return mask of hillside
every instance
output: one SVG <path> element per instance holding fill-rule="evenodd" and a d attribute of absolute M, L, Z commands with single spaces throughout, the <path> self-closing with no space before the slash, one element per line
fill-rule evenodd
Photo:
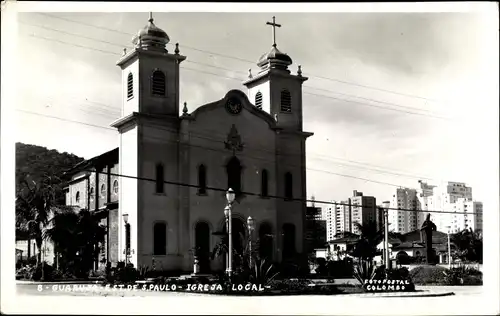
<path fill-rule="evenodd" d="M 20 184 L 25 178 L 33 180 L 37 182 L 42 178 L 44 174 L 61 176 L 60 175 L 65 171 L 85 159 L 66 152 L 61 153 L 56 150 L 50 150 L 44 147 L 20 143 L 16 143 L 16 189 L 20 188 Z M 59 202 L 64 202 L 62 191 L 57 196 Z"/>

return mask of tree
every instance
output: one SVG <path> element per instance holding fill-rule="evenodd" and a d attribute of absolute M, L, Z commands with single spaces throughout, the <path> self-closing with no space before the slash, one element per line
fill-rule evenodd
<path fill-rule="evenodd" d="M 480 230 L 473 231 L 472 229 L 465 229 L 461 231 L 450 236 L 450 241 L 458 247 L 457 255 L 461 260 L 466 261 L 476 261 L 482 263 L 483 249 L 483 244 L 482 231 Z"/>
<path fill-rule="evenodd" d="M 58 177 L 45 175 L 39 182 L 24 180 L 21 187 L 18 189 L 16 201 L 16 230 L 27 234 L 28 238 L 28 250 L 31 238 L 35 239 L 35 242 L 38 250 L 37 257 L 37 265 L 41 264 L 41 254 L 44 230 L 47 225 L 52 214 L 52 210 L 55 205 L 55 198 L 57 190 L 57 185 L 61 182 Z"/>
<path fill-rule="evenodd" d="M 44 232 L 44 238 L 53 242 L 56 252 L 62 256 L 62 260 L 61 265 L 64 270 L 72 270 L 77 273 L 84 274 L 93 269 L 93 264 L 97 259 L 100 252 L 100 246 L 104 241 L 106 234 L 106 227 L 100 224 L 100 217 L 87 210 L 76 211 L 71 208 L 59 208 L 50 222 L 50 227 Z"/>
<path fill-rule="evenodd" d="M 352 256 L 357 258 L 361 261 L 372 261 L 374 257 L 381 252 L 377 249 L 378 244 L 384 239 L 383 231 L 377 228 L 376 222 L 368 222 L 366 225 L 362 225 L 358 223 L 354 223 L 360 233 L 359 239 L 355 243 L 354 248 L 351 252 Z"/>

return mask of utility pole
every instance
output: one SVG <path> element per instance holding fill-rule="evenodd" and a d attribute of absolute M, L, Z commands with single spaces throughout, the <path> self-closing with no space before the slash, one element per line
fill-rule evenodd
<path fill-rule="evenodd" d="M 384 252 L 385 266 L 386 270 L 389 270 L 390 269 L 389 252 L 389 244 L 388 240 L 389 236 L 388 227 L 389 226 L 388 219 L 388 212 L 387 208 L 385 208 L 383 209 L 384 215 Z"/>

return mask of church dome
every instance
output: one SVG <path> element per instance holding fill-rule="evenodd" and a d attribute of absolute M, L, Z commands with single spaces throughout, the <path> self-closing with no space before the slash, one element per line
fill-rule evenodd
<path fill-rule="evenodd" d="M 267 53 L 262 55 L 258 60 L 257 65 L 262 68 L 274 68 L 287 69 L 287 67 L 293 63 L 292 59 L 285 53 L 280 52 L 274 44 L 271 51 Z"/>
<path fill-rule="evenodd" d="M 165 50 L 165 46 L 169 43 L 170 39 L 166 32 L 161 29 L 155 25 L 151 12 L 149 17 L 148 23 L 145 27 L 138 31 L 137 35 L 133 39 L 133 44 L 137 47 L 148 49 L 158 49 Z"/>

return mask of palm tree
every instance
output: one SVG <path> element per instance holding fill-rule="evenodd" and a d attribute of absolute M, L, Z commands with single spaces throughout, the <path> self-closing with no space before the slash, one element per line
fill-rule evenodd
<path fill-rule="evenodd" d="M 44 232 L 44 238 L 53 241 L 56 252 L 62 256 L 65 269 L 75 268 L 78 272 L 85 274 L 93 268 L 93 264 L 96 260 L 99 254 L 100 249 L 99 245 L 103 243 L 106 233 L 106 228 L 100 224 L 100 218 L 87 210 L 81 210 L 77 212 L 71 208 L 59 208 L 57 212 L 50 222 L 50 227 Z"/>
<path fill-rule="evenodd" d="M 43 232 L 49 221 L 55 203 L 55 199 L 57 188 L 57 183 L 61 181 L 56 177 L 46 175 L 39 183 L 33 181 L 29 181 L 25 179 L 22 183 L 22 187 L 18 189 L 16 201 L 16 227 L 19 231 L 27 233 L 28 239 L 28 250 L 31 238 L 35 239 L 36 245 L 38 250 L 37 257 L 37 265 L 41 264 L 41 253 L 43 238 Z"/>
<path fill-rule="evenodd" d="M 355 226 L 360 233 L 359 238 L 355 243 L 354 248 L 351 253 L 352 257 L 357 257 L 361 261 L 371 261 L 379 252 L 377 249 L 378 244 L 384 239 L 384 235 L 383 231 L 378 229 L 375 222 L 368 222 L 368 224 L 362 225 L 358 223 L 354 223 Z"/>

